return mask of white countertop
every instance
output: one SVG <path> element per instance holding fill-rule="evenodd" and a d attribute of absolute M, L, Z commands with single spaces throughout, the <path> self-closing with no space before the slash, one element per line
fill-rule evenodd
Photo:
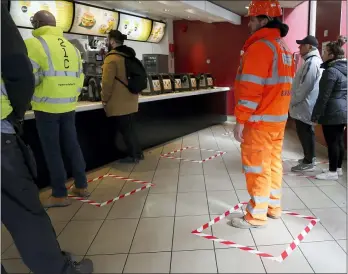
<path fill-rule="evenodd" d="M 193 91 L 185 92 L 171 93 L 158 95 L 144 96 L 139 96 L 139 103 L 142 103 L 155 101 L 164 100 L 183 97 L 194 96 L 213 93 L 220 92 L 225 92 L 230 90 L 230 88 L 228 87 L 216 87 L 212 89 L 208 89 Z M 102 103 L 100 102 L 88 102 L 82 101 L 77 103 L 76 113 L 77 112 L 87 111 L 91 110 L 102 109 L 103 107 Z M 34 113 L 33 111 L 27 111 L 25 115 L 25 120 L 33 119 L 35 118 Z"/>

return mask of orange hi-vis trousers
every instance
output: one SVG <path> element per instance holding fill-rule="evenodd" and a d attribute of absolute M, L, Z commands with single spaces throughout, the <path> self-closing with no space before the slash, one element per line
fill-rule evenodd
<path fill-rule="evenodd" d="M 283 129 L 273 132 L 260 130 L 246 125 L 243 134 L 244 141 L 241 146 L 243 171 L 246 177 L 247 189 L 251 198 L 247 206 L 245 220 L 254 225 L 264 225 L 267 221 L 267 213 L 271 216 L 277 217 L 281 215 L 281 205 L 280 201 L 281 197 L 282 181 L 283 168 L 282 163 L 281 154 L 284 136 L 285 126 Z"/>

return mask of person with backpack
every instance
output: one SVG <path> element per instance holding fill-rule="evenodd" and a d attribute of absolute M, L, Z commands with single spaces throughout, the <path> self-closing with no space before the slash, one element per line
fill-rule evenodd
<path fill-rule="evenodd" d="M 137 163 L 145 158 L 140 146 L 134 126 L 134 114 L 138 112 L 138 101 L 139 93 L 147 87 L 147 79 L 146 72 L 142 64 L 136 57 L 135 50 L 123 44 L 128 37 L 117 30 L 111 30 L 108 36 L 108 53 L 105 58 L 103 66 L 102 83 L 102 100 L 107 117 L 110 121 L 116 144 L 116 135 L 119 131 L 123 137 L 127 150 L 127 157 L 120 160 L 120 162 L 129 163 Z"/>

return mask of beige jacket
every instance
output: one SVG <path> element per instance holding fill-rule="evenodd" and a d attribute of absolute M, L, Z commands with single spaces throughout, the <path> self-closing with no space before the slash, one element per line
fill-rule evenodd
<path fill-rule="evenodd" d="M 120 79 L 127 84 L 128 82 L 126 77 L 125 62 L 125 58 L 122 56 L 127 56 L 136 55 L 133 49 L 126 46 L 121 46 L 114 50 L 110 51 L 107 55 L 104 61 L 103 67 L 102 82 L 102 90 L 101 94 L 103 103 L 105 104 L 104 109 L 106 113 L 107 117 L 116 116 L 121 116 L 138 112 L 138 95 L 133 94 L 119 81 L 115 79 L 115 75 Z M 121 55 L 115 54 L 116 52 Z"/>

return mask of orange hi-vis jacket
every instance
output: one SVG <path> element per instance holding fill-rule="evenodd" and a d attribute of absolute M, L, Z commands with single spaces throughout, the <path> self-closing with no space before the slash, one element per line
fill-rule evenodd
<path fill-rule="evenodd" d="M 253 127 L 261 130 L 270 131 L 277 131 L 283 129 L 286 124 L 290 102 L 292 81 L 295 73 L 293 57 L 290 51 L 281 38 L 279 29 L 271 28 L 262 28 L 249 37 L 244 46 L 235 82 L 235 101 L 236 99 L 235 115 L 238 123 Z"/>

